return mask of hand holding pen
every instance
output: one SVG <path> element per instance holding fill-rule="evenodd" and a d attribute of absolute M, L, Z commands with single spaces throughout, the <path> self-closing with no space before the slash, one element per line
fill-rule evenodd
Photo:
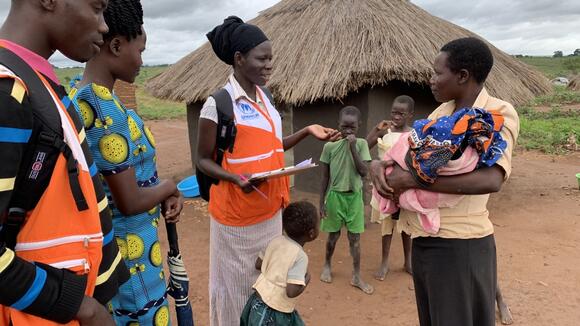
<path fill-rule="evenodd" d="M 238 175 L 240 181 L 238 184 L 242 189 L 245 193 L 249 193 L 253 191 L 255 191 L 259 194 L 265 199 L 268 199 L 267 195 L 265 194 L 260 190 L 259 190 L 257 186 L 263 182 L 265 180 L 261 179 L 256 181 L 250 181 L 249 179 L 249 175 L 241 174 Z"/>

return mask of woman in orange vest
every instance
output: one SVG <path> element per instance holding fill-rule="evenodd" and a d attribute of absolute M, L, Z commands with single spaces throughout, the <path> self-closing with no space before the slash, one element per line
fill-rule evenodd
<path fill-rule="evenodd" d="M 211 186 L 210 193 L 209 212 L 211 217 L 210 234 L 210 326 L 226 326 L 238 324 L 244 305 L 251 293 L 253 283 L 259 275 L 253 264 L 260 251 L 265 249 L 269 241 L 282 233 L 281 211 L 289 203 L 289 184 L 287 178 L 271 179 L 258 185 L 248 183 L 243 175 L 278 169 L 284 167 L 284 151 L 291 148 L 309 135 L 321 140 L 334 140 L 340 136 L 336 130 L 316 125 L 311 125 L 287 137 L 282 137 L 282 125 L 279 113 L 260 87 L 266 84 L 272 72 L 272 44 L 257 26 L 246 24 L 239 17 L 231 16 L 207 35 L 214 51 L 220 60 L 233 67 L 233 73 L 224 87 L 232 98 L 237 132 L 232 151 L 226 151 L 221 167 L 214 161 L 218 117 L 215 99 L 210 96 L 202 108 L 198 127 L 197 166 L 204 173 L 219 180 L 219 184 Z M 258 187 L 260 192 L 252 191 L 253 187 Z"/>

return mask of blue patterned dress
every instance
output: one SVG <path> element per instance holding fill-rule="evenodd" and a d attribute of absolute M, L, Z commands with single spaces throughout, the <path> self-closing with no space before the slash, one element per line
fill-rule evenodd
<path fill-rule="evenodd" d="M 166 284 L 162 266 L 163 260 L 157 231 L 160 219 L 160 205 L 153 207 L 147 212 L 125 217 L 116 207 L 109 188 L 103 178 L 103 184 L 109 200 L 109 206 L 112 211 L 113 219 L 114 235 L 127 266 L 131 273 L 131 279 L 120 287 L 118 295 L 111 300 L 109 307 L 113 313 L 117 325 L 144 325 L 161 326 L 170 324 L 168 304 L 166 297 Z M 156 167 L 155 142 L 152 134 L 135 111 L 126 108 L 120 103 L 119 99 L 106 88 L 95 84 L 91 84 L 78 89 L 73 89 L 70 95 L 83 122 L 91 152 L 102 176 L 112 175 L 133 167 L 139 187 L 150 187 L 159 183 Z"/>

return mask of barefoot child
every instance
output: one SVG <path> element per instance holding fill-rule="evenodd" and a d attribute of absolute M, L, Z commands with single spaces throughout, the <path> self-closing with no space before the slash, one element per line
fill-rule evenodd
<path fill-rule="evenodd" d="M 241 316 L 240 325 L 245 326 L 262 325 L 266 326 L 305 325 L 295 308 L 297 298 L 305 289 L 311 279 L 307 271 L 308 263 L 308 258 L 303 249 L 304 243 L 314 241 L 318 235 L 318 224 L 319 218 L 315 206 L 308 202 L 296 202 L 291 204 L 284 210 L 282 218 L 283 228 L 286 234 L 274 238 L 268 245 L 265 252 L 261 252 L 256 262 L 256 269 L 261 270 L 261 274 L 253 286 L 255 291 L 249 298 Z"/>
<path fill-rule="evenodd" d="M 366 164 L 371 159 L 366 139 L 356 138 L 361 115 L 359 109 L 353 106 L 346 106 L 339 112 L 339 130 L 343 136 L 342 140 L 325 144 L 320 160 L 323 172 L 322 187 L 320 197 L 320 207 L 322 219 L 321 230 L 329 233 L 326 248 L 326 261 L 321 276 L 321 280 L 328 283 L 332 283 L 331 264 L 331 259 L 343 225 L 345 225 L 348 232 L 348 237 L 351 255 L 353 259 L 353 274 L 351 285 L 359 288 L 364 292 L 371 295 L 375 289 L 361 279 L 360 272 L 360 235 L 364 230 L 364 206 L 362 194 L 362 179 L 368 172 Z"/>
<path fill-rule="evenodd" d="M 367 139 L 370 149 L 378 144 L 379 159 L 383 158 L 385 153 L 397 142 L 402 133 L 410 131 L 409 123 L 414 113 L 414 100 L 410 97 L 406 95 L 401 95 L 394 99 L 390 113 L 391 121 L 382 121 L 368 134 Z M 388 260 L 392 236 L 395 230 L 401 233 L 404 253 L 404 268 L 407 273 L 412 274 L 411 263 L 411 242 L 410 235 L 397 226 L 398 222 L 398 212 L 392 216 L 380 213 L 377 199 L 373 196 L 371 199 L 371 204 L 372 210 L 371 221 L 376 220 L 381 224 L 382 248 L 382 260 L 379 268 L 375 274 L 375 280 L 383 281 L 388 271 Z"/>

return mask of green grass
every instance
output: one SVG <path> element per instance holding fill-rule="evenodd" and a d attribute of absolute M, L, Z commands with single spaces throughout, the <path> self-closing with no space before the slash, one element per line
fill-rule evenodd
<path fill-rule="evenodd" d="M 144 85 L 147 80 L 163 72 L 169 66 L 143 66 L 135 82 L 138 87 L 136 94 L 136 98 L 138 107 L 138 111 L 141 117 L 147 120 L 185 119 L 186 115 L 186 107 L 185 103 L 161 100 L 154 97 L 148 94 L 144 91 Z M 82 73 L 83 68 L 58 68 L 56 73 L 61 82 L 68 90 L 70 81 L 78 75 Z"/>
<path fill-rule="evenodd" d="M 569 110 L 563 108 L 576 105 L 580 106 L 580 92 L 570 91 L 562 87 L 555 87 L 555 93 L 538 97 L 531 101 L 527 105 L 517 108 L 520 116 L 520 133 L 518 141 L 518 147 L 528 150 L 537 150 L 547 153 L 562 153 L 566 152 L 565 146 L 571 133 L 575 133 L 577 142 L 580 143 L 580 109 Z M 139 113 L 144 119 L 153 120 L 176 119 L 184 119 L 186 115 L 185 104 L 157 99 L 147 94 L 144 90 L 145 81 L 164 71 L 168 66 L 151 66 L 142 68 L 136 82 L 138 89 L 136 93 Z M 566 57 L 562 58 L 542 57 L 525 57 L 520 59 L 538 69 L 550 78 L 558 76 L 568 76 L 573 73 L 576 62 L 571 60 L 577 60 L 580 68 L 580 57 Z M 82 68 L 65 68 L 55 70 L 62 83 L 66 86 L 72 78 L 82 72 Z M 538 112 L 537 107 L 550 107 L 547 112 Z"/>
<path fill-rule="evenodd" d="M 580 73 L 580 57 L 563 57 L 559 58 L 547 57 L 522 57 L 518 59 L 536 68 L 543 73 L 550 79 L 557 77 L 568 77 L 572 75 Z"/>
<path fill-rule="evenodd" d="M 576 91 L 568 90 L 563 86 L 554 86 L 555 93 L 537 97 L 530 102 L 534 106 L 542 106 L 565 105 L 576 104 L 580 103 L 580 92 Z"/>
<path fill-rule="evenodd" d="M 580 92 L 569 91 L 562 87 L 557 87 L 553 95 L 542 96 L 532 100 L 528 105 L 517 108 L 520 119 L 520 133 L 518 141 L 518 147 L 528 150 L 538 150 L 546 153 L 555 154 L 561 154 L 567 152 L 566 145 L 571 134 L 575 135 L 577 144 L 580 142 Z M 551 108 L 547 111 L 543 112 L 538 110 L 538 106 L 547 106 Z M 575 105 L 577 104 L 579 108 L 571 109 L 571 108 L 566 109 L 562 107 L 565 105 Z"/>

